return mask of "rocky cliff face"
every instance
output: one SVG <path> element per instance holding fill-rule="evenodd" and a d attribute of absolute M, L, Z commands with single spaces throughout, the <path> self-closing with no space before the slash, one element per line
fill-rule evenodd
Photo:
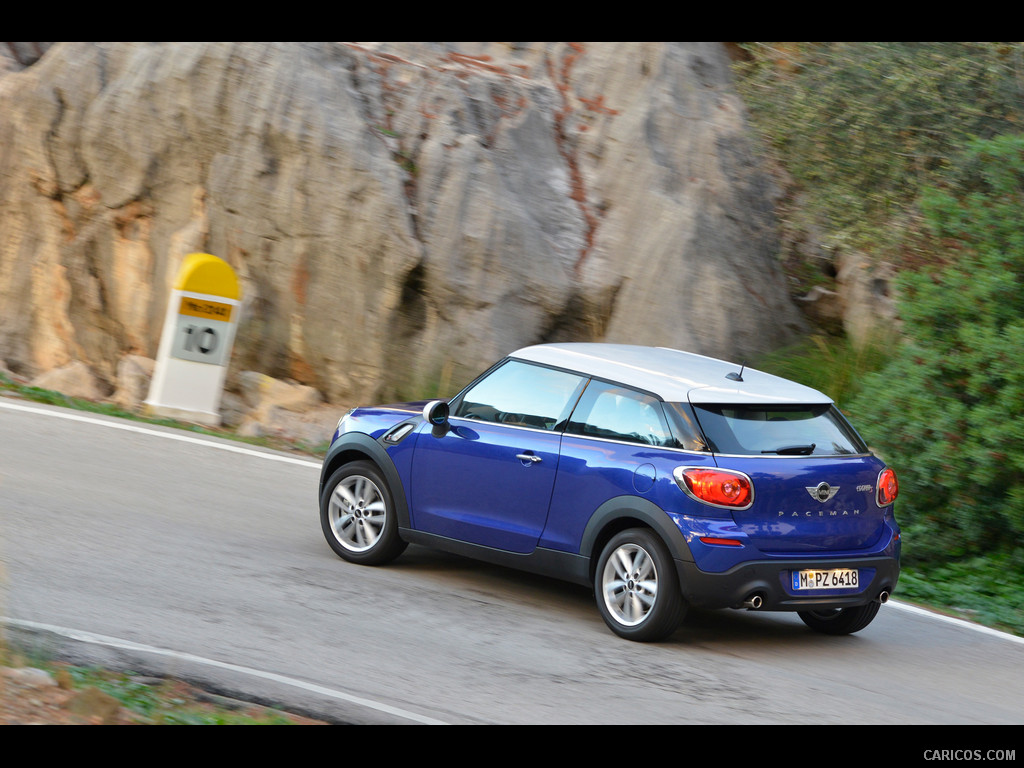
<path fill-rule="evenodd" d="M 0 66 L 0 364 L 29 376 L 79 360 L 111 387 L 126 354 L 155 355 L 171 284 L 183 256 L 201 250 L 226 259 L 240 276 L 244 302 L 228 384 L 249 369 L 313 386 L 335 403 L 454 388 L 509 350 L 538 341 L 580 339 L 663 345 L 724 357 L 746 358 L 788 342 L 802 324 L 777 270 L 771 187 L 759 163 L 720 43 L 55 43 L 31 66 Z"/>

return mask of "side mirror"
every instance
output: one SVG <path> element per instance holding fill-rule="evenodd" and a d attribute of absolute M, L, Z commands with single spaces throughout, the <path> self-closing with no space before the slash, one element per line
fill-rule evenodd
<path fill-rule="evenodd" d="M 448 420 L 450 411 L 448 402 L 443 400 L 436 400 L 426 404 L 423 410 L 423 418 L 430 423 L 433 428 L 446 427 Z"/>

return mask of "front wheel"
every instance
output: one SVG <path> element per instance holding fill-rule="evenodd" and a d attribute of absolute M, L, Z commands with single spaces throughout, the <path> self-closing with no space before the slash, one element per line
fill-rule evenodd
<path fill-rule="evenodd" d="M 379 565 L 392 560 L 403 552 L 407 544 L 399 537 L 397 516 L 391 493 L 386 481 L 375 465 L 366 461 L 348 463 L 336 470 L 325 485 L 320 502 L 320 513 L 322 528 L 326 539 L 336 554 L 349 561 L 367 565 Z"/>
<path fill-rule="evenodd" d="M 598 561 L 595 573 L 595 591 L 598 608 L 604 620 L 614 633 L 624 638 L 636 641 L 649 642 L 665 639 L 676 630 L 685 615 L 686 605 L 682 597 L 675 567 L 670 554 L 660 538 L 647 529 L 629 529 L 614 536 L 605 547 Z"/>
<path fill-rule="evenodd" d="M 798 613 L 801 620 L 813 630 L 830 635 L 844 635 L 854 633 L 863 629 L 873 620 L 880 607 L 880 602 L 874 601 L 864 605 L 850 608 L 814 611 L 802 611 Z"/>

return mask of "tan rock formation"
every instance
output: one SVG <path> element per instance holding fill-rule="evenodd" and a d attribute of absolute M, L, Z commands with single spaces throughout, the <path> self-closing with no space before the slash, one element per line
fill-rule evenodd
<path fill-rule="evenodd" d="M 229 382 L 248 369 L 315 387 L 331 402 L 356 402 L 457 384 L 510 349 L 537 341 L 571 338 L 665 345 L 741 359 L 787 342 L 802 322 L 776 269 L 772 196 L 731 83 L 726 49 L 714 43 L 55 43 L 31 67 L 0 69 L 0 363 L 25 376 L 83 360 L 112 387 L 124 354 L 155 355 L 171 282 L 184 255 L 203 250 L 225 258 L 240 275 L 244 300 Z"/>

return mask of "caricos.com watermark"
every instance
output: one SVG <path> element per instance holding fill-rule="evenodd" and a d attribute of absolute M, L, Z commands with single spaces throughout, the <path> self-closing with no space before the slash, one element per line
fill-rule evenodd
<path fill-rule="evenodd" d="M 923 758 L 927 760 L 950 761 L 1016 761 L 1016 749 L 924 749 Z"/>

